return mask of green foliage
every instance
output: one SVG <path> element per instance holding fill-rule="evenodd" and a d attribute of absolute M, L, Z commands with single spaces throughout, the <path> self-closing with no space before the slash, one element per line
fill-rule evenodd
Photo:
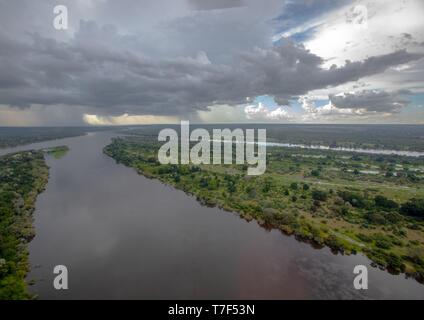
<path fill-rule="evenodd" d="M 402 204 L 400 212 L 405 215 L 415 217 L 424 218 L 424 199 L 420 199 L 414 198 L 409 201 L 403 204 Z"/>
<path fill-rule="evenodd" d="M 366 218 L 370 223 L 378 225 L 383 225 L 387 222 L 386 221 L 384 214 L 377 212 L 369 212 Z"/>
<path fill-rule="evenodd" d="M 26 291 L 26 284 L 24 280 L 29 267 L 27 259 L 28 255 L 25 244 L 32 239 L 34 235 L 32 224 L 31 216 L 34 206 L 36 195 L 43 190 L 47 181 L 48 169 L 45 164 L 42 152 L 30 151 L 0 157 L 0 300 L 5 299 L 25 299 L 30 298 Z"/>
<path fill-rule="evenodd" d="M 289 234 L 295 234 L 298 238 L 329 246 L 334 250 L 350 252 L 362 251 L 375 262 L 396 272 L 405 269 L 419 272 L 423 267 L 418 264 L 421 258 L 407 254 L 408 246 L 422 246 L 424 223 L 419 219 L 422 208 L 421 196 L 423 193 L 421 180 L 414 184 L 398 171 L 412 167 L 419 168 L 422 164 L 419 159 L 396 157 L 398 156 L 356 155 L 318 150 L 272 148 L 267 151 L 267 170 L 265 175 L 256 177 L 246 175 L 246 165 L 181 165 L 175 166 L 156 164 L 151 157 L 157 156 L 158 142 L 144 138 L 135 137 L 115 140 L 105 148 L 105 152 L 120 162 L 138 168 L 140 173 L 157 178 L 193 194 L 204 204 L 219 206 L 227 210 L 239 212 L 242 216 L 255 219 L 269 227 L 277 228 Z M 383 175 L 389 169 L 398 173 L 390 177 Z M 360 174 L 352 174 L 356 168 Z M 307 174 L 315 170 L 316 174 Z M 400 209 L 399 203 L 403 203 Z"/>
<path fill-rule="evenodd" d="M 313 190 L 312 193 L 312 198 L 317 201 L 326 201 L 328 196 L 327 192 L 320 190 Z"/>
<path fill-rule="evenodd" d="M 338 194 L 344 201 L 348 202 L 354 207 L 360 208 L 364 208 L 366 206 L 366 202 L 363 196 L 362 196 L 358 193 L 347 191 L 339 191 Z"/>
<path fill-rule="evenodd" d="M 298 183 L 294 182 L 290 184 L 290 189 L 294 190 L 298 190 Z"/>
<path fill-rule="evenodd" d="M 396 209 L 400 206 L 395 201 L 388 199 L 385 197 L 381 195 L 378 195 L 374 197 L 375 205 L 378 207 L 389 209 Z"/>
<path fill-rule="evenodd" d="M 319 177 L 321 173 L 319 170 L 315 169 L 311 171 L 311 176 L 315 177 Z"/>

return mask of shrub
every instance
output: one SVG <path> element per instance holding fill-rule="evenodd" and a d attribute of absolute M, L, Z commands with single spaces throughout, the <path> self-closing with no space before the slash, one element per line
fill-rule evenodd
<path fill-rule="evenodd" d="M 327 192 L 319 190 L 313 190 L 312 193 L 312 198 L 317 201 L 326 201 L 328 196 Z"/>
<path fill-rule="evenodd" d="M 367 214 L 366 218 L 369 222 L 374 224 L 381 225 L 386 223 L 386 220 L 383 214 L 375 212 L 371 212 Z"/>
<path fill-rule="evenodd" d="M 315 177 L 319 177 L 320 175 L 320 171 L 316 169 L 315 169 L 311 171 L 311 175 Z"/>
<path fill-rule="evenodd" d="M 402 262 L 402 259 L 398 256 L 392 253 L 388 255 L 387 255 L 386 259 L 387 265 L 388 268 L 397 273 L 399 272 L 403 272 L 405 270 L 405 266 Z"/>
<path fill-rule="evenodd" d="M 298 183 L 294 182 L 292 184 L 291 182 L 290 188 L 293 190 L 298 190 Z"/>
<path fill-rule="evenodd" d="M 385 217 L 387 221 L 394 224 L 399 222 L 403 220 L 403 217 L 399 214 L 396 212 L 390 212 L 386 213 Z"/>
<path fill-rule="evenodd" d="M 360 233 L 356 235 L 358 239 L 359 239 L 364 242 L 369 243 L 372 241 L 372 238 L 368 236 L 365 234 Z"/>
<path fill-rule="evenodd" d="M 375 245 L 379 248 L 384 249 L 390 249 L 392 246 L 392 244 L 389 238 L 382 234 L 375 234 L 373 237 L 375 241 Z"/>
<path fill-rule="evenodd" d="M 423 218 L 424 216 L 424 199 L 419 199 L 413 198 L 407 202 L 402 205 L 400 211 L 402 214 L 414 217 L 418 217 Z"/>
<path fill-rule="evenodd" d="M 356 193 L 348 191 L 341 191 L 337 193 L 344 201 L 348 202 L 354 207 L 363 208 L 366 206 L 366 202 L 363 196 L 360 195 Z"/>
<path fill-rule="evenodd" d="M 377 206 L 383 208 L 391 209 L 395 209 L 399 207 L 398 203 L 395 202 L 395 201 L 388 199 L 385 197 L 381 195 L 377 195 L 374 199 L 376 207 Z"/>

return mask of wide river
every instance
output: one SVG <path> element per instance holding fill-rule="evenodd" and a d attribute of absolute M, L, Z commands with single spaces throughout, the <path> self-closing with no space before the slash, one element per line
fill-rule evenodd
<path fill-rule="evenodd" d="M 61 159 L 46 158 L 50 169 L 50 178 L 46 190 L 38 197 L 34 217 L 36 236 L 29 246 L 32 269 L 27 280 L 36 280 L 30 291 L 38 294 L 40 299 L 122 299 L 209 299 L 251 298 L 266 299 L 292 298 L 296 299 L 405 298 L 424 299 L 424 286 L 402 275 L 395 276 L 370 266 L 370 261 L 362 255 L 345 256 L 332 254 L 329 249 L 315 249 L 275 230 L 267 231 L 253 221 L 247 222 L 234 214 L 214 208 L 203 207 L 194 198 L 157 181 L 147 179 L 103 154 L 102 150 L 114 134 L 106 132 L 97 132 L 81 137 L 69 138 L 0 150 L 0 154 L 22 150 L 64 145 L 71 147 L 69 153 Z M 69 273 L 69 290 L 55 290 L 53 286 L 53 268 L 57 265 L 66 265 Z M 368 267 L 369 289 L 357 291 L 353 286 L 353 268 L 360 263 Z"/>

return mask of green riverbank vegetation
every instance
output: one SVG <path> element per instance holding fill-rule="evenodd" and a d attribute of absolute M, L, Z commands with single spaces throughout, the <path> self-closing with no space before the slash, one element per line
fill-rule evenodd
<path fill-rule="evenodd" d="M 157 160 L 157 152 L 160 145 L 153 137 L 133 137 L 115 138 L 103 151 L 118 162 L 134 168 L 144 176 L 157 179 L 195 196 L 201 203 L 237 213 L 246 220 L 256 219 L 264 228 L 274 228 L 317 246 L 328 246 L 335 252 L 346 254 L 361 252 L 371 259 L 374 265 L 394 273 L 406 273 L 422 283 L 424 279 L 424 163 L 422 158 L 387 155 L 368 155 L 349 152 L 274 147 L 267 149 L 267 169 L 265 174 L 260 176 L 246 176 L 247 165 L 162 165 Z"/>
<path fill-rule="evenodd" d="M 27 245 L 35 235 L 32 215 L 34 211 L 37 195 L 43 191 L 48 181 L 49 171 L 44 159 L 45 152 L 49 153 L 56 157 L 56 155 L 62 155 L 69 149 L 65 147 L 58 147 L 42 151 L 25 151 L 0 157 L 0 300 L 11 299 L 28 299 L 32 298 L 28 292 L 25 278 L 29 270 L 28 252 Z"/>

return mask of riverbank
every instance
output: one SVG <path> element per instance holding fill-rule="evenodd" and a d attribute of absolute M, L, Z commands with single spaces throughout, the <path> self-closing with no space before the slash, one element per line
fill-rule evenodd
<path fill-rule="evenodd" d="M 226 210 L 236 212 L 246 220 L 255 219 L 265 228 L 276 228 L 301 240 L 310 242 L 318 246 L 327 246 L 336 252 L 347 254 L 362 252 L 378 266 L 395 274 L 404 273 L 422 282 L 424 273 L 424 244 L 423 223 L 421 218 L 408 215 L 408 208 L 420 206 L 420 202 L 414 199 L 423 197 L 422 180 L 408 169 L 405 173 L 393 174 L 392 167 L 403 166 L 411 169 L 419 164 L 418 159 L 403 158 L 398 156 L 366 155 L 357 156 L 347 153 L 338 156 L 321 150 L 283 150 L 275 148 L 268 150 L 267 174 L 259 177 L 246 177 L 244 166 L 183 166 L 161 165 L 156 160 L 157 142 L 144 138 L 115 139 L 103 152 L 127 166 L 133 167 L 141 174 L 147 177 L 155 178 L 195 196 L 202 203 L 209 206 L 217 206 Z M 377 165 L 384 170 L 385 174 L 377 176 L 360 172 L 360 167 L 372 167 Z M 333 170 L 343 165 L 343 170 Z"/>
<path fill-rule="evenodd" d="M 48 181 L 49 169 L 44 159 L 45 153 L 55 155 L 59 154 L 63 156 L 68 147 L 59 147 L 36 151 L 25 151 L 7 155 L 0 157 L 0 300 L 8 299 L 29 299 L 33 297 L 28 293 L 25 278 L 30 269 L 27 244 L 35 237 L 35 231 L 33 225 L 33 214 L 37 197 L 40 193 L 44 191 Z"/>

